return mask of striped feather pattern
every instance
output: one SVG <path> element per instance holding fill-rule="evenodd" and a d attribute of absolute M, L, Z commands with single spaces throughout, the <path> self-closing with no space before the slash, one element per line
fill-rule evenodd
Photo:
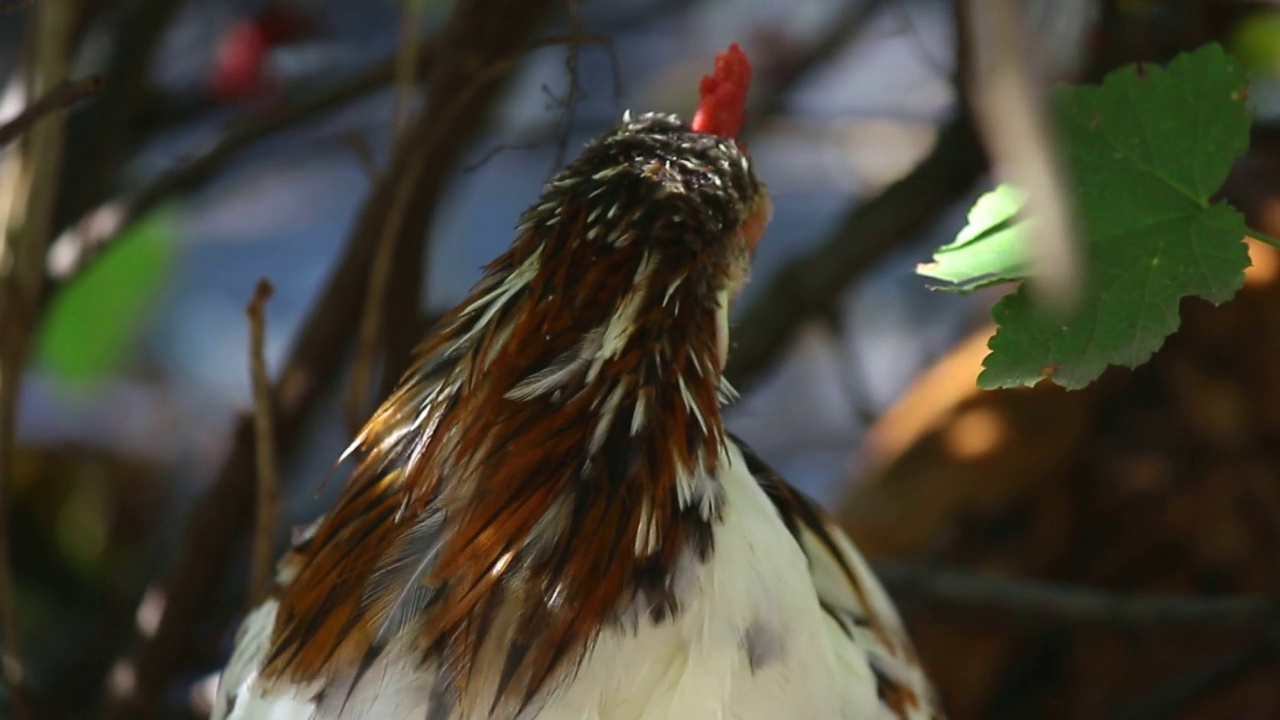
<path fill-rule="evenodd" d="M 720 374 L 728 347 L 727 305 L 745 282 L 751 252 L 769 217 L 768 195 L 736 141 L 691 131 L 673 115 L 626 117 L 548 185 L 541 200 L 522 217 L 514 243 L 419 348 L 417 362 L 364 428 L 349 451 L 358 461 L 337 504 L 280 563 L 276 593 L 244 621 L 214 712 L 215 720 L 357 720 L 408 716 L 439 720 L 656 720 L 723 716 L 746 720 L 781 717 L 914 720 L 937 717 L 930 692 L 892 605 L 844 535 L 723 428 L 720 407 L 734 395 Z"/>

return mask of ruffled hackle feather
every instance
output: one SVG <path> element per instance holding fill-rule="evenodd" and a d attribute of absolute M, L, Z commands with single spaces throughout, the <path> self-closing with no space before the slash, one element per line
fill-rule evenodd
<path fill-rule="evenodd" d="M 736 44 L 718 56 L 691 124 L 669 115 L 627 116 L 547 185 L 538 203 L 522 216 L 513 244 L 419 348 L 417 361 L 351 445 L 358 463 L 334 511 L 310 528 L 280 564 L 276 591 L 243 621 L 215 702 L 213 720 L 366 720 L 395 717 L 453 720 L 776 718 L 879 718 L 939 720 L 938 705 L 892 604 L 844 533 L 724 428 L 719 407 L 734 394 L 721 373 L 728 354 L 728 304 L 745 283 L 751 254 L 770 217 L 769 198 L 740 142 L 750 65 Z"/>
<path fill-rule="evenodd" d="M 348 667 L 365 667 L 390 643 L 410 638 L 412 650 L 437 668 L 437 693 L 462 702 L 486 702 L 498 716 L 512 716 L 532 702 L 553 677 L 572 671 L 601 629 L 639 612 L 657 620 L 680 611 L 672 580 L 681 557 L 709 555 L 721 499 L 715 477 L 727 444 L 719 405 L 732 391 L 721 375 L 726 343 L 721 333 L 728 302 L 746 280 L 750 254 L 770 212 L 767 193 L 733 138 L 695 131 L 673 116 L 651 114 L 625 118 L 547 185 L 539 202 L 522 217 L 513 246 L 487 267 L 483 279 L 420 348 L 418 362 L 358 436 L 352 450 L 362 458 L 336 509 L 319 525 L 308 545 L 308 561 L 281 594 L 277 625 L 264 675 L 280 683 L 314 682 Z"/>

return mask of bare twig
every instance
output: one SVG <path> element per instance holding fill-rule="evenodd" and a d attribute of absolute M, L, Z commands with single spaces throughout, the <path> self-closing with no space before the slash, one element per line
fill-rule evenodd
<path fill-rule="evenodd" d="M 552 0 L 526 0 L 496 10 L 483 1 L 456 5 L 441 39 L 441 54 L 450 53 L 459 61 L 436 63 L 427 79 L 429 111 L 423 116 L 426 139 L 421 167 L 402 190 L 412 199 L 402 217 L 391 218 L 397 229 L 395 257 L 383 302 L 385 307 L 382 386 L 384 396 L 393 387 L 412 358 L 412 351 L 421 338 L 423 286 L 427 270 L 426 233 L 450 175 L 426 170 L 426 162 L 441 162 L 452 169 L 475 135 L 491 99 L 501 83 L 531 49 L 571 43 L 603 42 L 601 37 L 572 32 L 547 38 L 525 45 L 529 34 L 553 4 Z M 489 11 L 508 13 L 503 23 L 493 23 Z M 490 0 L 497 5 L 512 0 Z"/>
<path fill-rule="evenodd" d="M 0 126 L 0 148 L 9 145 L 28 131 L 41 118 L 49 114 L 72 106 L 88 97 L 101 91 L 105 79 L 100 75 L 91 75 L 77 80 L 64 80 L 25 108 L 15 117 Z"/>
<path fill-rule="evenodd" d="M 492 67 L 496 58 L 510 57 L 550 2 L 522 0 L 479 0 L 456 5 L 444 35 L 451 53 L 462 46 L 467 63 L 451 62 L 432 73 L 429 110 L 407 136 L 404 152 L 398 153 L 362 210 L 352 238 L 333 278 L 309 313 L 272 394 L 276 411 L 278 451 L 284 456 L 296 444 L 304 418 L 341 361 L 341 351 L 357 327 L 361 297 L 397 191 L 406 192 L 414 199 L 406 218 L 397 219 L 403 237 L 420 240 L 434 204 L 452 172 L 458 156 L 479 127 L 479 119 L 496 95 L 500 80 L 515 64 L 511 60 L 478 85 L 473 61 L 480 67 Z M 247 527 L 243 511 L 253 498 L 253 423 L 245 420 L 238 425 L 230 453 L 212 487 L 195 507 L 175 562 L 163 581 L 167 600 L 157 628 L 125 662 L 136 680 L 131 692 L 111 696 L 103 717 L 113 720 L 151 717 L 171 677 L 179 670 L 194 622 L 205 614 L 237 540 Z M 413 293 L 411 307 L 416 318 L 420 281 L 398 285 L 393 275 L 387 300 L 394 308 L 406 291 Z M 416 247 L 412 253 L 420 259 L 423 242 L 401 242 L 403 246 Z M 465 92 L 468 98 L 451 112 L 442 112 Z M 406 270 L 415 275 L 421 272 L 421 262 Z M 503 23 L 492 23 L 493 16 L 505 18 Z"/>
<path fill-rule="evenodd" d="M 822 246 L 788 264 L 773 278 L 767 290 L 739 314 L 726 374 L 736 387 L 747 389 L 783 352 L 787 343 L 804 321 L 828 311 L 841 291 L 891 250 L 930 226 L 978 180 L 986 164 L 968 117 L 961 112 L 961 116 L 941 129 L 933 151 L 907 175 L 870 200 L 854 207 Z M 885 0 L 866 0 L 851 4 L 805 52 L 771 69 L 765 89 L 754 106 L 754 113 L 763 115 L 780 112 L 791 89 L 814 68 L 821 66 L 860 34 L 867 22 L 886 6 Z"/>
<path fill-rule="evenodd" d="M 354 434 L 361 426 L 369 410 L 369 397 L 373 389 L 373 381 L 383 334 L 383 309 L 395 253 L 398 227 L 395 219 L 404 216 L 410 197 L 401 187 L 394 195 L 389 212 L 390 219 L 384 226 L 372 266 L 356 343 L 356 350 L 344 404 L 348 430 Z"/>
<path fill-rule="evenodd" d="M 833 58 L 859 35 L 868 22 L 887 6 L 891 0 L 855 0 L 844 3 L 844 10 L 826 26 L 822 34 L 811 43 L 806 43 L 800 52 L 789 54 L 782 61 L 764 69 L 762 73 L 762 91 L 755 93 L 748 109 L 748 118 L 775 115 L 783 110 L 791 90 L 807 75 Z"/>
<path fill-rule="evenodd" d="M 55 225 L 61 227 L 100 201 L 127 148 L 128 134 L 148 89 L 155 53 L 170 24 L 185 4 L 185 0 L 136 0 L 120 4 L 118 12 L 104 16 L 110 25 L 107 69 L 107 81 L 99 100 L 77 115 L 68 126 L 68 161 L 74 163 L 61 188 Z"/>
<path fill-rule="evenodd" d="M 395 57 L 395 106 L 393 116 L 392 146 L 407 130 L 411 116 L 411 108 L 416 87 L 418 46 L 420 42 L 418 28 L 421 24 L 423 9 L 423 3 L 406 0 L 402 3 L 400 47 Z"/>
<path fill-rule="evenodd" d="M 356 348 L 350 379 L 347 386 L 344 405 L 348 430 L 355 434 L 367 414 L 384 329 L 382 315 L 396 244 L 395 222 L 388 222 L 385 227 L 374 261 L 356 343 Z M 393 155 L 405 140 L 409 125 L 413 95 L 416 85 L 415 76 L 417 48 L 417 31 L 422 15 L 419 4 L 406 0 L 402 4 L 400 48 L 395 62 L 395 104 L 391 137 Z M 409 199 L 404 192 L 395 195 L 391 211 L 394 217 L 402 215 Z"/>
<path fill-rule="evenodd" d="M 23 370 L 37 317 L 36 309 L 44 278 L 42 260 L 49 238 L 65 133 L 65 115 L 46 112 L 34 115 L 19 150 L 6 157 L 0 176 L 0 297 L 0 636 L 0 672 L 11 700 L 12 713 L 16 720 L 28 720 L 34 716 L 26 689 L 16 609 L 16 589 L 11 566 L 10 491 L 14 485 L 18 406 Z M 26 79 L 28 96 L 49 97 L 48 86 L 66 79 L 73 8 L 68 0 L 52 0 L 42 3 L 30 19 L 34 30 L 29 50 L 32 56 Z"/>
<path fill-rule="evenodd" d="M 738 321 L 726 374 L 740 390 L 748 387 L 780 356 L 786 344 L 805 320 L 824 312 L 848 284 L 894 248 L 936 222 L 979 178 L 986 164 L 968 119 L 960 116 L 942 129 L 933 150 L 914 170 L 874 198 L 852 209 L 824 244 L 788 264 L 772 280 L 764 292 L 745 308 Z"/>
<path fill-rule="evenodd" d="M 479 157 L 465 165 L 462 172 L 472 172 L 482 167 L 501 153 L 539 149 L 554 141 L 557 147 L 548 175 L 553 175 L 564 166 L 568 152 L 578 104 L 588 96 L 581 87 L 578 67 L 582 47 L 589 44 L 599 44 L 606 53 L 613 76 L 613 92 L 616 104 L 621 94 L 622 82 L 616 49 L 608 37 L 590 34 L 583 31 L 576 25 L 578 21 L 576 14 L 571 16 L 572 30 L 564 41 L 567 47 L 564 64 L 569 86 L 562 97 L 545 84 L 542 89 L 551 106 L 559 109 L 554 121 L 530 133 L 526 133 L 523 140 L 495 144 Z"/>
<path fill-rule="evenodd" d="M 207 611 L 232 552 L 250 525 L 243 510 L 253 504 L 255 489 L 254 421 L 243 417 L 235 429 L 230 450 L 209 491 L 196 503 L 172 566 L 160 585 L 165 596 L 164 609 L 154 633 L 143 640 L 131 657 L 119 661 L 136 679 L 130 692 L 111 694 L 102 717 L 120 720 L 149 717 L 187 649 L 192 627 Z M 345 253 L 305 319 L 272 392 L 278 455 L 286 455 L 297 443 L 304 420 L 325 386 L 341 366 L 343 352 L 358 319 L 358 300 L 368 276 L 381 223 L 397 178 L 403 173 L 404 161 L 396 163 L 366 202 Z"/>
<path fill-rule="evenodd" d="M 16 425 L 17 385 L 20 381 L 21 373 L 13 351 L 3 353 L 9 357 L 0 358 L 0 633 L 3 644 L 0 648 L 0 672 L 16 716 L 20 720 L 32 717 L 25 691 L 26 682 L 16 609 L 16 592 L 11 564 L 10 493 L 13 483 Z M 6 348 L 10 347 L 9 331 L 2 338 Z"/>
<path fill-rule="evenodd" d="M 271 385 L 265 359 L 265 305 L 273 293 L 273 286 L 265 278 L 259 280 L 252 299 L 246 308 L 250 332 L 250 373 L 252 382 L 257 488 L 255 508 L 255 524 L 252 547 L 250 580 L 248 590 L 248 606 L 256 605 L 270 586 L 276 554 L 275 541 L 279 510 L 279 476 L 277 464 Z"/>
<path fill-rule="evenodd" d="M 1054 147 L 1047 100 L 1041 87 L 1040 64 L 1027 39 L 1032 35 L 1019 0 L 967 0 L 958 4 L 961 23 L 969 36 L 968 95 L 970 106 L 997 176 L 1014 183 L 1027 193 L 1026 212 L 1036 225 L 1032 254 L 1033 282 L 1028 286 L 1049 309 L 1061 313 L 1069 311 L 1077 299 L 1084 280 L 1081 255 L 1060 159 Z"/>
<path fill-rule="evenodd" d="M 1195 703 L 1228 688 L 1259 667 L 1280 657 L 1280 628 L 1274 627 L 1263 633 L 1246 647 L 1217 660 L 1213 664 L 1176 677 L 1126 705 L 1111 715 L 1111 720 L 1162 720 L 1185 710 Z"/>
<path fill-rule="evenodd" d="M 1155 627 L 1164 630 L 1171 626 L 1228 627 L 1246 628 L 1263 626 L 1280 618 L 1280 602 L 1261 596 L 1200 597 L 1192 596 L 1122 594 L 1060 582 L 1024 580 L 977 574 L 963 570 L 925 565 L 877 565 L 876 571 L 889 592 L 903 605 L 924 604 L 952 610 L 987 611 L 998 613 L 1002 619 L 1032 624 L 1103 627 L 1126 631 Z"/>
<path fill-rule="evenodd" d="M 164 199 L 178 193 L 191 192 L 208 181 L 230 161 L 258 143 L 278 133 L 334 111 L 367 96 L 390 83 L 394 75 L 395 58 L 391 57 L 308 98 L 254 118 L 251 122 L 235 125 L 210 147 L 184 163 L 156 177 L 126 200 L 108 203 L 89 213 L 63 232 L 51 250 L 54 290 L 78 274 L 84 266 L 110 245 L 110 241 L 128 223 L 146 213 Z M 420 75 L 434 59 L 434 42 L 425 39 L 420 45 L 418 61 Z"/>
<path fill-rule="evenodd" d="M 13 322 L 5 322 L 5 332 L 0 337 L 4 345 L 3 357 L 0 357 L 0 637 L 0 671 L 17 720 L 27 720 L 33 717 L 25 689 L 26 682 L 16 609 L 16 592 L 11 564 L 10 493 L 13 484 L 16 426 L 16 406 L 24 351 L 15 336 L 19 330 Z"/>
<path fill-rule="evenodd" d="M 346 147 L 350 148 L 371 184 L 377 184 L 383 172 L 375 158 L 373 150 L 367 139 L 355 130 L 349 130 L 341 133 L 337 136 L 337 140 Z"/>
<path fill-rule="evenodd" d="M 345 405 L 349 426 L 358 428 L 368 411 L 367 401 L 379 355 L 384 365 L 381 395 L 389 393 L 410 359 L 411 350 L 418 343 L 423 320 L 421 308 L 427 244 L 426 232 L 441 185 L 423 188 L 417 184 L 422 175 L 416 170 L 413 179 L 400 189 L 394 201 L 370 281 L 355 363 Z M 454 67 L 442 64 L 446 78 L 434 78 L 430 84 L 430 119 L 438 128 L 432 137 L 431 148 L 424 151 L 437 156 L 448 152 L 454 162 L 466 147 L 449 138 L 459 133 L 471 131 L 458 124 L 464 113 L 469 114 L 478 94 L 512 71 L 531 49 L 566 44 L 572 51 L 584 44 L 609 42 L 607 38 L 583 32 L 579 26 L 572 25 L 568 32 L 541 39 L 520 50 L 495 58 L 483 69 L 458 78 Z M 435 89 L 442 80 L 452 89 L 447 102 L 441 103 Z"/>
<path fill-rule="evenodd" d="M 586 97 L 580 85 L 578 66 L 582 43 L 571 40 L 566 50 L 564 64 L 568 82 L 568 87 L 562 102 L 563 108 L 558 121 L 559 129 L 556 133 L 557 139 L 557 149 L 549 174 L 557 173 L 565 163 L 569 147 L 570 137 L 576 117 L 576 112 L 579 102 Z M 577 0 L 565 0 L 570 32 L 575 35 L 585 35 L 581 22 Z M 617 78 L 618 72 L 617 58 L 611 42 L 605 38 L 604 45 L 610 53 L 611 66 L 615 75 L 615 93 L 618 86 Z"/>
<path fill-rule="evenodd" d="M 830 23 L 819 38 L 794 52 L 781 53 L 776 61 L 758 66 L 758 88 L 749 96 L 748 118 L 761 118 L 778 114 L 783 111 L 791 91 L 809 73 L 831 59 L 858 36 L 869 20 L 888 4 L 889 0 L 857 0 L 845 3 L 845 10 Z M 579 42 L 567 42 L 570 52 L 566 53 L 565 65 L 570 85 L 563 98 L 550 94 L 554 106 L 567 110 L 557 114 L 555 121 L 521 133 L 515 141 L 496 144 L 466 166 L 463 171 L 470 172 L 483 166 L 500 153 L 531 150 L 543 147 L 553 140 L 557 143 L 557 152 L 553 162 L 553 173 L 563 167 L 567 153 L 574 101 L 584 98 L 577 76 L 578 55 L 582 46 L 593 43 L 600 44 L 608 56 L 612 70 L 615 101 L 622 93 L 622 80 L 615 46 L 608 40 L 583 33 Z M 633 28 L 636 24 L 688 10 L 695 3 L 690 0 L 659 0 L 635 15 L 625 14 L 617 24 L 621 27 Z M 576 2 L 569 2 L 571 27 L 577 27 Z M 746 129 L 749 135 L 758 131 L 760 124 L 752 124 Z"/>

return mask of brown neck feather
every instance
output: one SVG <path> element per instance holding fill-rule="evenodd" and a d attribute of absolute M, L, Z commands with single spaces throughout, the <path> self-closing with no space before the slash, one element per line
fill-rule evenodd
<path fill-rule="evenodd" d="M 356 441 L 364 455 L 337 507 L 321 524 L 309 546 L 311 555 L 294 581 L 283 589 L 268 676 L 297 681 L 342 674 L 410 628 L 426 663 L 439 663 L 446 692 L 465 704 L 485 702 L 511 713 L 531 702 L 551 677 L 575 665 L 599 630 L 638 610 L 659 621 L 679 610 L 670 582 L 679 561 L 709 554 L 719 501 L 715 472 L 726 440 L 718 405 L 723 386 L 716 353 L 714 268 L 700 268 L 698 255 L 678 243 L 585 241 L 590 223 L 587 208 L 550 207 L 526 220 L 515 246 L 491 265 L 484 281 L 421 348 L 421 359 L 395 394 L 378 411 Z M 495 667 L 490 678 L 474 675 L 480 666 Z"/>

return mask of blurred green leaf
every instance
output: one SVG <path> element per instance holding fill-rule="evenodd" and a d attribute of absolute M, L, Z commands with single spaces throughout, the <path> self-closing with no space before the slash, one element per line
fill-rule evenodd
<path fill-rule="evenodd" d="M 995 284 L 1026 278 L 1029 253 L 1025 229 L 1019 222 L 1018 214 L 1025 200 L 1025 194 L 1010 184 L 1002 184 L 978 199 L 969 212 L 967 224 L 952 242 L 935 250 L 932 262 L 918 264 L 917 274 L 944 281 L 950 284 L 930 286 L 934 289 L 966 293 Z"/>
<path fill-rule="evenodd" d="M 147 314 L 172 266 L 177 246 L 177 212 L 172 205 L 162 205 L 124 229 L 108 248 L 57 295 L 39 330 L 34 360 L 43 369 L 67 381 L 82 382 L 99 379 L 117 368 L 135 344 Z"/>
<path fill-rule="evenodd" d="M 1232 52 L 1249 72 L 1274 76 L 1280 74 L 1280 11 L 1268 9 L 1253 13 L 1241 20 L 1234 30 L 1229 45 Z"/>
<path fill-rule="evenodd" d="M 73 486 L 70 493 L 59 510 L 56 525 L 56 537 L 63 556 L 81 573 L 91 575 L 102 570 L 102 559 L 105 553 L 109 536 L 108 513 L 111 507 L 107 484 L 100 478 L 81 478 Z"/>

